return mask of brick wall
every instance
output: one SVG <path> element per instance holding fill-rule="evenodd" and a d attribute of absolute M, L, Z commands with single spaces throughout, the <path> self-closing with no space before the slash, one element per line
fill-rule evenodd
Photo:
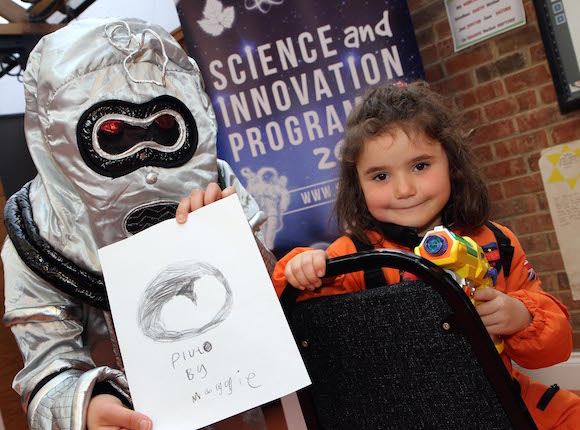
<path fill-rule="evenodd" d="M 580 301 L 573 301 L 548 206 L 538 166 L 538 159 L 543 148 L 580 139 L 580 110 L 564 115 L 560 114 L 557 99 L 537 22 L 532 0 L 523 0 L 526 12 L 526 25 L 487 40 L 459 52 L 455 52 L 443 0 L 407 0 L 425 68 L 427 80 L 433 88 L 449 98 L 449 102 L 463 113 L 466 130 L 474 129 L 472 144 L 486 177 L 492 199 L 492 218 L 513 230 L 520 240 L 527 256 L 542 280 L 544 289 L 560 299 L 569 309 L 573 328 L 575 349 L 580 349 Z"/>

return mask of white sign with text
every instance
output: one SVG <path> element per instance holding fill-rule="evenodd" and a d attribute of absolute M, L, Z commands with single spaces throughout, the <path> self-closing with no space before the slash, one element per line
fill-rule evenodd
<path fill-rule="evenodd" d="M 455 51 L 461 50 L 484 40 L 525 24 L 525 11 L 521 0 L 445 0 L 446 9 L 453 39 Z"/>
<path fill-rule="evenodd" d="M 276 399 L 309 385 L 310 381 L 239 201 L 234 195 L 192 212 L 184 225 L 178 225 L 174 219 L 165 221 L 129 238 L 99 250 L 100 257 L 115 327 L 135 409 L 152 418 L 156 430 L 191 430 L 200 428 Z"/>

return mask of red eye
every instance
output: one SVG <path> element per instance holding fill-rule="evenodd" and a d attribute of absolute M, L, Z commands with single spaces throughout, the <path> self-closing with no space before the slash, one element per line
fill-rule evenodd
<path fill-rule="evenodd" d="M 164 114 L 155 119 L 155 122 L 160 128 L 165 129 L 170 129 L 174 127 L 175 123 L 175 119 L 172 115 L 166 114 Z"/>
<path fill-rule="evenodd" d="M 118 135 L 122 133 L 124 126 L 123 122 L 120 120 L 107 120 L 101 124 L 99 128 L 99 132 L 101 132 L 107 135 Z"/>

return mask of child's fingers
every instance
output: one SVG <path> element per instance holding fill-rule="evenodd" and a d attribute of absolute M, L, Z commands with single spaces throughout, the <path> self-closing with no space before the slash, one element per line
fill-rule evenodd
<path fill-rule="evenodd" d="M 218 184 L 214 182 L 210 183 L 209 183 L 204 194 L 203 205 L 208 205 L 212 203 L 221 199 L 222 197 L 222 191 Z"/>
<path fill-rule="evenodd" d="M 478 301 L 481 299 L 476 299 L 477 307 L 476 305 L 476 310 L 481 318 L 499 312 L 501 303 L 496 300 L 482 301 Z"/>
<path fill-rule="evenodd" d="M 311 289 L 312 283 L 309 278 L 307 273 L 309 269 L 305 269 L 304 265 L 297 266 L 293 264 L 292 272 L 296 281 L 296 286 L 302 286 L 300 287 Z M 315 272 L 312 268 L 310 272 Z"/>
<path fill-rule="evenodd" d="M 144 415 L 119 405 L 117 406 L 112 406 L 109 411 L 106 424 L 125 428 L 129 430 L 151 430 L 152 424 L 150 420 Z"/>
<path fill-rule="evenodd" d="M 305 288 L 304 286 L 300 285 L 298 281 L 295 276 L 291 266 L 290 267 L 290 263 L 289 262 L 285 268 L 284 275 L 287 282 L 288 283 L 294 287 L 300 290 L 304 290 Z"/>
<path fill-rule="evenodd" d="M 307 251 L 292 258 L 286 265 L 284 273 L 286 280 L 292 286 L 301 290 L 308 289 L 312 291 L 322 285 L 322 278 L 326 271 L 326 262 L 327 256 L 325 252 L 321 250 Z"/>
<path fill-rule="evenodd" d="M 222 191 L 217 183 L 211 182 L 207 187 L 205 191 L 198 189 L 192 190 L 190 196 L 181 200 L 176 211 L 176 216 L 177 222 L 181 224 L 186 222 L 188 214 L 202 207 L 219 200 L 224 197 L 230 196 L 236 192 L 235 188 L 231 185 Z"/>
<path fill-rule="evenodd" d="M 302 290 L 306 288 L 312 290 L 320 285 L 320 279 L 316 276 L 314 267 L 312 265 L 312 252 L 305 252 L 295 257 L 289 261 L 285 269 L 285 276 L 287 281 L 293 286 Z"/>
<path fill-rule="evenodd" d="M 186 222 L 188 214 L 198 209 L 203 206 L 204 195 L 204 191 L 196 189 L 191 192 L 190 196 L 181 200 L 177 208 L 176 213 L 176 219 L 178 223 L 182 224 Z"/>
<path fill-rule="evenodd" d="M 482 289 L 477 289 L 474 293 L 473 299 L 477 302 L 486 302 L 492 300 L 502 293 L 499 292 L 499 291 L 492 288 L 480 288 Z"/>
<path fill-rule="evenodd" d="M 304 287 L 297 277 L 298 272 L 301 270 L 300 265 L 300 260 L 302 259 L 302 255 L 297 255 L 288 262 L 285 268 L 284 274 L 287 282 L 294 287 L 304 291 Z"/>
<path fill-rule="evenodd" d="M 492 337 L 496 337 L 502 335 L 503 333 L 503 329 L 501 325 L 497 324 L 489 326 L 486 326 L 486 329 L 488 332 Z"/>
<path fill-rule="evenodd" d="M 319 260 L 319 256 L 317 252 L 309 252 L 304 254 L 304 260 L 301 266 L 304 279 L 305 277 L 303 285 L 307 287 L 309 290 L 313 290 L 321 285 L 321 277 L 317 275 L 318 271 L 316 265 L 316 261 Z M 320 264 L 317 265 L 320 266 Z"/>
<path fill-rule="evenodd" d="M 223 198 L 227 197 L 236 193 L 236 189 L 232 186 L 230 186 L 226 188 L 222 191 L 222 196 Z"/>
<path fill-rule="evenodd" d="M 313 266 L 317 277 L 320 278 L 324 277 L 324 276 L 326 272 L 326 265 L 327 257 L 326 252 L 322 251 L 318 252 L 313 253 Z"/>
<path fill-rule="evenodd" d="M 481 317 L 481 320 L 488 330 L 492 327 L 497 326 L 501 324 L 503 320 L 501 314 L 497 313 L 492 314 Z"/>
<path fill-rule="evenodd" d="M 87 428 L 91 430 L 96 429 L 103 429 L 118 428 L 130 430 L 152 430 L 152 422 L 148 417 L 138 412 L 132 410 L 125 407 L 117 397 L 107 394 L 101 394 L 96 396 L 90 401 L 87 413 Z"/>
<path fill-rule="evenodd" d="M 192 212 L 204 206 L 205 191 L 198 189 L 194 189 L 191 193 L 189 198 L 190 202 L 190 212 Z"/>
<path fill-rule="evenodd" d="M 176 211 L 176 216 L 177 222 L 181 224 L 185 222 L 190 211 L 190 198 L 188 197 L 182 199 L 179 204 Z"/>

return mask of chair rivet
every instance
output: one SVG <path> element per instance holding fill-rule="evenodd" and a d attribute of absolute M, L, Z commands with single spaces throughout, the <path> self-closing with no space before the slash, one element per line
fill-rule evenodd
<path fill-rule="evenodd" d="M 310 345 L 309 344 L 308 340 L 304 340 L 301 342 L 301 346 L 304 348 L 306 348 Z"/>
<path fill-rule="evenodd" d="M 442 325 L 443 329 L 447 331 L 450 330 L 451 326 L 448 322 L 444 322 Z"/>

